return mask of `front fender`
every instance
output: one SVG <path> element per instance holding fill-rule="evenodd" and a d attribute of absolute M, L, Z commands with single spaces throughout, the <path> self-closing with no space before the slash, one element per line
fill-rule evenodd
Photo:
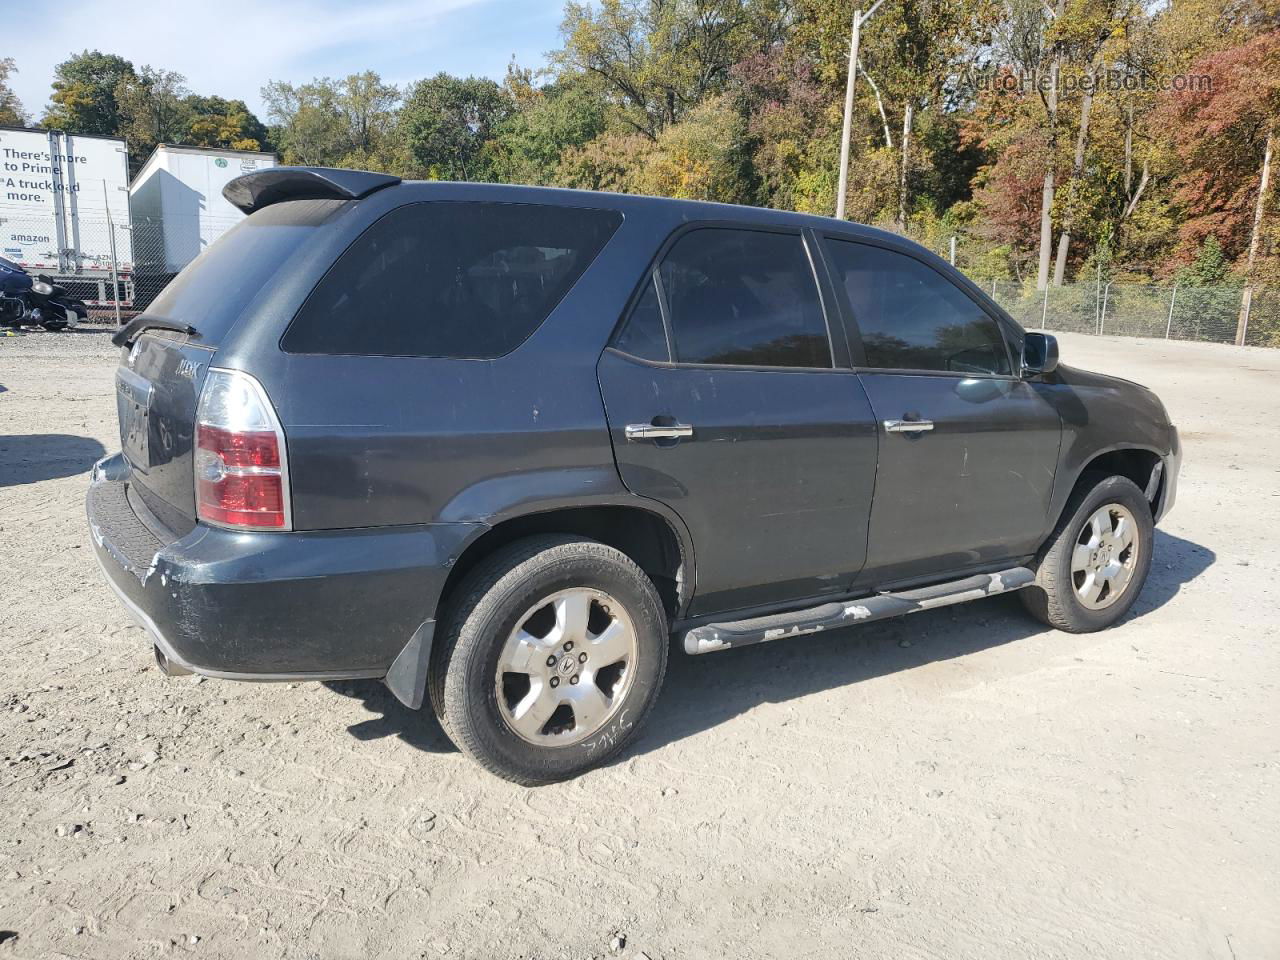
<path fill-rule="evenodd" d="M 1076 484 L 1092 462 L 1105 454 L 1123 450 L 1145 451 L 1166 462 L 1175 454 L 1176 432 L 1160 399 L 1147 388 L 1129 381 L 1062 365 L 1054 374 L 1036 385 L 1037 390 L 1059 413 L 1062 424 L 1062 437 L 1049 520 L 1049 530 L 1054 526 Z"/>

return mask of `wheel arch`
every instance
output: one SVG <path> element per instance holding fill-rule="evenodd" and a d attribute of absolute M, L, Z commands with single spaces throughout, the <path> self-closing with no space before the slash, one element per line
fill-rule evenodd
<path fill-rule="evenodd" d="M 515 541 L 542 534 L 569 534 L 595 540 L 620 550 L 636 563 L 653 581 L 668 617 L 674 620 L 678 617 L 692 595 L 694 582 L 692 545 L 687 532 L 678 519 L 637 503 L 598 503 L 589 505 L 534 509 L 497 519 L 466 543 L 446 578 L 437 606 L 437 621 L 447 614 L 452 595 L 472 569 L 493 552 Z"/>
<path fill-rule="evenodd" d="M 1099 474 L 1124 476 L 1134 482 L 1147 498 L 1154 517 L 1164 492 L 1163 470 L 1157 475 L 1157 468 L 1162 468 L 1164 455 L 1152 447 L 1138 444 L 1118 444 L 1094 452 L 1073 471 L 1069 481 L 1056 488 L 1049 524 L 1042 539 L 1048 540 L 1068 508 L 1073 494 L 1091 477 Z"/>
<path fill-rule="evenodd" d="M 1159 497 L 1162 478 L 1155 475 L 1156 468 L 1162 464 L 1163 456 L 1152 448 L 1135 445 L 1123 445 L 1098 452 L 1081 466 L 1076 475 L 1072 490 L 1076 489 L 1088 474 L 1102 473 L 1127 477 L 1142 490 L 1154 509 Z"/>

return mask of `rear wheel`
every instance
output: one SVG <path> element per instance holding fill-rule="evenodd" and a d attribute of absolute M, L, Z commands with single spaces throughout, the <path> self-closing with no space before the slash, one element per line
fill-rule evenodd
<path fill-rule="evenodd" d="M 529 786 L 572 777 L 610 758 L 633 737 L 652 706 L 665 672 L 668 642 L 667 620 L 652 582 L 625 554 L 598 542 L 564 537 L 537 537 L 511 545 L 480 564 L 464 581 L 433 657 L 429 685 L 433 706 L 446 732 L 458 747 L 497 775 Z"/>
<path fill-rule="evenodd" d="M 1033 615 L 1049 625 L 1068 632 L 1092 632 L 1113 625 L 1130 610 L 1145 582 L 1151 564 L 1154 529 L 1150 506 L 1140 489 L 1125 476 L 1087 475 L 1070 498 L 1062 519 L 1040 557 L 1035 584 L 1021 592 L 1023 603 Z"/>

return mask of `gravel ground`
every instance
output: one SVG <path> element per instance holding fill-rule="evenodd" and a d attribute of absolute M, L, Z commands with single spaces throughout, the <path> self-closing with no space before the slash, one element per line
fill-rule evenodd
<path fill-rule="evenodd" d="M 1045 629 L 1022 615 L 1014 598 L 996 598 L 824 636 L 697 658 L 676 654 L 660 702 L 642 738 L 615 764 L 566 784 L 527 791 L 487 776 L 452 749 L 431 716 L 402 709 L 379 684 L 253 685 L 165 678 L 154 668 L 148 641 L 102 584 L 88 545 L 82 504 L 91 462 L 117 447 L 110 348 L 102 332 L 0 338 L 0 955 L 31 958 L 196 956 L 245 958 L 582 957 L 1204 958 L 1263 960 L 1280 956 L 1280 740 L 1277 718 L 1280 547 L 1280 353 L 1207 345 L 1062 336 L 1065 361 L 1131 377 L 1157 388 L 1183 432 L 1186 459 L 1177 507 L 1159 531 L 1153 575 L 1128 622 L 1102 634 L 1074 637 Z"/>

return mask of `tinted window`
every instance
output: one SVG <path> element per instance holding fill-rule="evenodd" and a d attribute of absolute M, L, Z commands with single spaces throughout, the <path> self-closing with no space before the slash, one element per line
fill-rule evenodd
<path fill-rule="evenodd" d="M 502 356 L 523 342 L 545 319 L 589 265 L 621 222 L 617 212 L 541 205 L 464 202 L 432 202 L 403 206 L 387 214 L 362 234 L 319 283 L 284 336 L 283 346 L 287 351 L 309 353 L 484 358 Z"/>
<path fill-rule="evenodd" d="M 201 343 L 218 344 L 250 302 L 279 272 L 293 253 L 314 236 L 318 229 L 337 215 L 349 203 L 336 200 L 301 200 L 274 204 L 252 214 L 211 245 L 170 282 L 145 312 L 149 315 L 177 320 L 194 326 L 199 332 Z"/>
<path fill-rule="evenodd" d="M 799 236 L 745 230 L 700 229 L 679 238 L 661 265 L 661 277 L 669 308 L 675 358 L 678 362 L 797 367 L 831 367 L 830 345 L 811 267 Z"/>
<path fill-rule="evenodd" d="M 838 276 L 842 280 L 864 344 L 868 366 L 885 369 L 910 369 L 976 373 L 1008 374 L 1010 370 L 1006 347 L 997 323 L 945 276 L 914 258 L 869 245 L 831 240 L 826 242 Z"/>
<path fill-rule="evenodd" d="M 614 346 L 623 352 L 646 359 L 665 362 L 669 360 L 669 351 L 654 280 L 651 278 L 615 341 Z"/>

